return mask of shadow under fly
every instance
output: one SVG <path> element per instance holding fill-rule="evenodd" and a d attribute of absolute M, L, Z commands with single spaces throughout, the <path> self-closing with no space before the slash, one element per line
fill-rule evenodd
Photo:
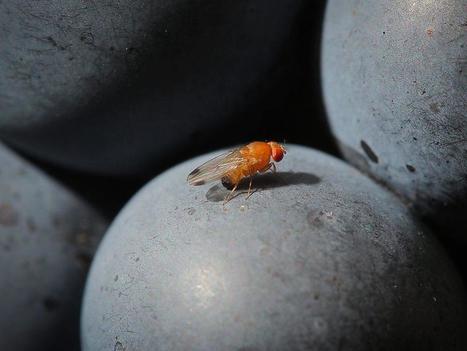
<path fill-rule="evenodd" d="M 309 185 L 313 185 L 319 183 L 322 179 L 312 173 L 298 172 L 288 172 L 279 172 L 254 175 L 253 182 L 253 186 L 254 190 L 253 193 L 259 190 L 264 190 L 302 184 Z M 206 194 L 206 200 L 213 202 L 219 202 L 224 200 L 230 191 L 220 184 L 216 184 L 209 189 Z M 245 178 L 238 186 L 233 198 L 248 191 L 249 182 L 249 178 Z"/>

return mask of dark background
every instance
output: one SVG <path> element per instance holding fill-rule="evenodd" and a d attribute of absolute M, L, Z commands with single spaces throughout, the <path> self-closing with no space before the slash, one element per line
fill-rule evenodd
<path fill-rule="evenodd" d="M 326 120 L 320 85 L 320 44 L 325 1 L 309 2 L 293 29 L 292 41 L 288 42 L 273 73 L 284 77 L 280 87 L 261 87 L 266 93 L 256 105 L 248 107 L 243 113 L 242 120 L 248 120 L 248 115 L 259 117 L 259 123 L 249 125 L 242 122 L 213 136 L 208 141 L 195 138 L 190 148 L 178 153 L 171 154 L 149 172 L 136 176 L 98 176 L 59 167 L 30 156 L 17 149 L 22 155 L 37 164 L 44 170 L 74 190 L 92 204 L 106 217 L 111 220 L 131 196 L 145 183 L 161 172 L 182 161 L 209 151 L 257 140 L 275 140 L 281 142 L 307 145 L 337 156 L 339 152 L 330 133 Z M 109 100 L 110 105 L 114 102 Z"/>
<path fill-rule="evenodd" d="M 169 154 L 147 173 L 134 176 L 100 176 L 63 168 L 33 157 L 16 149 L 24 157 L 35 163 L 52 176 L 69 187 L 92 204 L 104 216 L 111 221 L 132 195 L 147 182 L 165 170 L 187 159 L 210 151 L 256 140 L 275 140 L 280 142 L 302 144 L 321 150 L 337 157 L 341 157 L 326 120 L 326 112 L 323 103 L 320 76 L 320 50 L 325 1 L 312 1 L 305 6 L 293 28 L 291 39 L 284 48 L 276 65 L 270 74 L 282 77 L 279 86 L 270 87 L 266 85 L 258 88 L 264 93 L 258 96 L 259 101 L 241 112 L 241 122 L 212 135 L 209 139 L 193 137 L 189 148 Z M 467 278 L 467 262 L 463 259 L 464 247 L 452 242 L 444 235 L 438 235 L 439 239 L 447 249 L 461 271 L 463 277 Z M 442 234 L 442 226 L 434 224 L 429 219 L 424 219 L 425 224 L 435 231 Z M 249 116 L 254 116 L 255 123 L 250 124 L 243 122 L 249 120 Z M 105 102 L 111 105 L 117 102 L 110 99 Z M 114 99 L 118 100 L 120 96 L 115 94 Z M 147 89 L 152 89 L 148 84 Z"/>
<path fill-rule="evenodd" d="M 20 154 L 63 183 L 89 202 L 111 222 L 117 213 L 133 194 L 147 182 L 165 170 L 185 160 L 203 153 L 230 146 L 255 140 L 275 140 L 281 142 L 307 145 L 335 156 L 341 157 L 328 126 L 322 97 L 320 77 L 320 49 L 325 1 L 310 1 L 301 13 L 300 17 L 293 29 L 293 35 L 283 50 L 272 74 L 284 77 L 279 86 L 273 87 L 268 86 L 260 87 L 263 93 L 255 105 L 249 106 L 242 112 L 241 122 L 210 136 L 208 140 L 194 136 L 190 147 L 184 150 L 171 153 L 149 171 L 137 176 L 98 176 L 68 169 L 31 157 L 17 149 Z M 465 282 L 467 275 L 467 263 L 464 257 L 464 248 L 451 241 L 444 235 L 438 235 L 442 244 L 446 247 L 462 274 Z M 443 234 L 441 228 L 426 220 L 426 224 L 439 234 Z M 116 95 L 105 103 L 114 105 L 120 97 Z M 249 116 L 259 117 L 259 121 L 248 125 Z"/>

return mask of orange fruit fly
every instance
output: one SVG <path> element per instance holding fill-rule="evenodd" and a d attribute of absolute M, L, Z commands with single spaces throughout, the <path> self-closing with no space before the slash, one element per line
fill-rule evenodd
<path fill-rule="evenodd" d="M 242 179 L 249 177 L 250 179 L 249 188 L 247 198 L 251 195 L 251 189 L 253 176 L 258 173 L 263 173 L 271 169 L 274 173 L 276 169 L 271 159 L 276 162 L 280 162 L 286 153 L 285 147 L 276 142 L 261 142 L 255 141 L 220 155 L 208 161 L 195 169 L 188 175 L 187 180 L 190 185 L 198 186 L 213 181 L 220 180 L 224 186 L 231 191 L 224 200 L 224 204 L 228 202 L 237 188 Z"/>

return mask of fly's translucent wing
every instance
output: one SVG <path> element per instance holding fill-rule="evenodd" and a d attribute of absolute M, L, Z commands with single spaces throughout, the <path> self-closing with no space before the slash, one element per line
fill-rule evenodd
<path fill-rule="evenodd" d="M 210 160 L 193 170 L 188 176 L 187 180 L 190 185 L 202 185 L 208 182 L 219 180 L 226 174 L 239 166 L 243 165 L 247 162 L 240 152 L 240 148 L 227 152 L 216 157 Z"/>

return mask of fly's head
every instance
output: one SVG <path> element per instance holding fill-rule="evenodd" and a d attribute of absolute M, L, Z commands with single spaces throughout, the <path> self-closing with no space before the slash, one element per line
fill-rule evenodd
<path fill-rule="evenodd" d="M 267 142 L 271 149 L 271 156 L 274 161 L 277 162 L 281 161 L 286 153 L 286 149 L 280 144 L 276 142 L 271 142 Z"/>

